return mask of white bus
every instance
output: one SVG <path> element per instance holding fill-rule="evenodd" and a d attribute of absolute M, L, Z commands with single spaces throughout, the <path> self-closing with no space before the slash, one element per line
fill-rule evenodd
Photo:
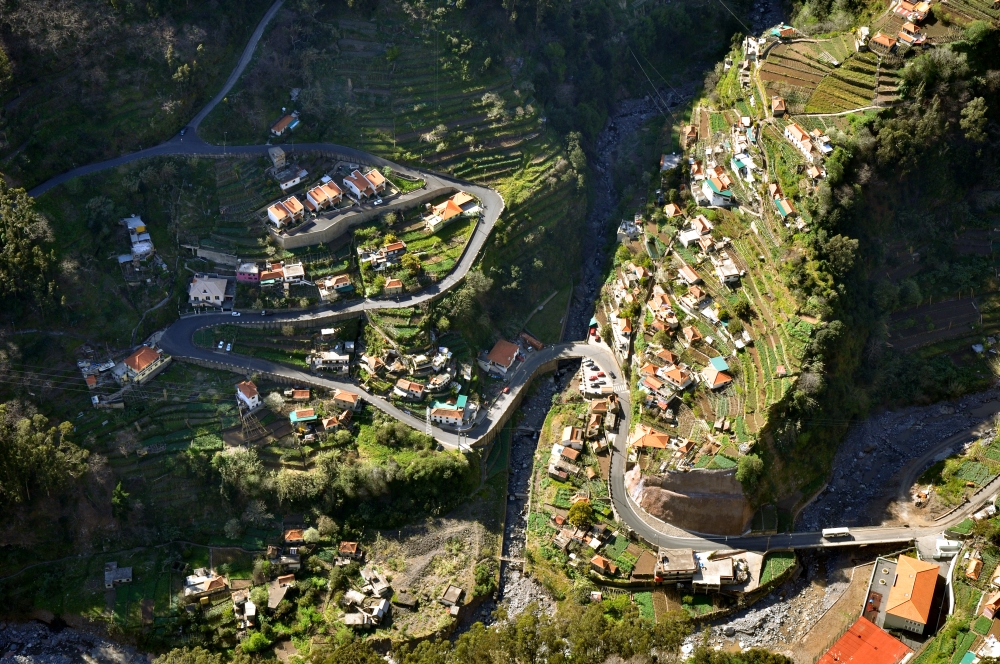
<path fill-rule="evenodd" d="M 839 527 L 837 528 L 826 528 L 822 530 L 822 539 L 833 539 L 847 537 L 851 535 L 848 527 Z"/>

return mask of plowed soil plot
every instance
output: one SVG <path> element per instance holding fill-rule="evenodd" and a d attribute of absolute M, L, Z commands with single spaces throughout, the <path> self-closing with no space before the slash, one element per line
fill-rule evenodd
<path fill-rule="evenodd" d="M 763 80 L 785 82 L 794 85 L 805 87 L 814 88 L 822 80 L 823 76 L 793 68 L 767 63 L 761 69 L 758 76 Z"/>
<path fill-rule="evenodd" d="M 979 321 L 981 312 L 976 308 L 982 304 L 969 298 L 940 301 L 892 314 L 890 327 L 892 331 L 891 342 L 898 350 L 906 350 L 932 343 L 968 334 L 972 323 Z"/>

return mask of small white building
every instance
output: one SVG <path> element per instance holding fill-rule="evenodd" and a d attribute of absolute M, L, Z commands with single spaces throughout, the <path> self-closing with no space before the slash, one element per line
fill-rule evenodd
<path fill-rule="evenodd" d="M 237 384 L 237 390 L 236 394 L 240 403 L 244 405 L 249 409 L 256 408 L 260 403 L 260 397 L 256 385 L 251 381 L 247 380 Z"/>
<path fill-rule="evenodd" d="M 314 369 L 330 371 L 337 373 L 347 373 L 349 369 L 350 355 L 332 350 L 315 353 L 312 357 L 312 364 Z"/>

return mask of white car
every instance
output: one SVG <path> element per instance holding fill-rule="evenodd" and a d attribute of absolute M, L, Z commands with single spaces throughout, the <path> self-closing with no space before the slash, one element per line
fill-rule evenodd
<path fill-rule="evenodd" d="M 380 205 L 383 203 L 382 199 L 379 197 L 378 197 L 374 199 L 373 204 L 374 206 Z"/>
<path fill-rule="evenodd" d="M 225 349 L 226 353 L 231 352 L 232 347 L 232 343 L 227 343 Z"/>
<path fill-rule="evenodd" d="M 231 315 L 234 317 L 237 317 L 241 315 L 241 313 L 236 311 L 233 311 Z"/>
<path fill-rule="evenodd" d="M 224 348 L 224 341 L 220 341 L 218 344 L 218 349 L 220 350 Z"/>

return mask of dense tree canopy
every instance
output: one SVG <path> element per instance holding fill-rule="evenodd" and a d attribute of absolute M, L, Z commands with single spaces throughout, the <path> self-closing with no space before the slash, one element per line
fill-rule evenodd
<path fill-rule="evenodd" d="M 54 252 L 45 246 L 52 240 L 51 231 L 45 219 L 34 210 L 34 200 L 28 196 L 24 189 L 8 188 L 0 175 L 0 304 L 9 310 L 16 310 L 26 303 L 45 310 L 57 302 L 55 275 L 57 265 Z"/>
<path fill-rule="evenodd" d="M 0 403 L 0 504 L 27 502 L 40 493 L 51 494 L 85 471 L 87 453 L 67 439 L 73 427 L 67 422 L 52 427 L 47 418 L 35 412 L 32 408 L 16 402 Z"/>

